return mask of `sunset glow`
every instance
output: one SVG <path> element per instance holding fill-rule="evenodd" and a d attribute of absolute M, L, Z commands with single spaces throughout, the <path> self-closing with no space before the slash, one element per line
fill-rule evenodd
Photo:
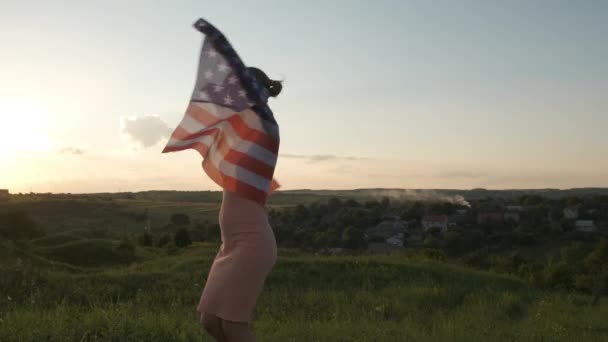
<path fill-rule="evenodd" d="M 516 5 L 487 2 L 362 2 L 346 7 L 341 2 L 268 2 L 264 5 L 217 2 L 183 1 L 178 7 L 168 3 L 150 7 L 144 1 L 73 2 L 60 1 L 13 2 L 1 9 L 6 15 L 0 23 L 0 39 L 3 43 L 0 64 L 0 187 L 18 191 L 73 192 L 162 189 L 219 190 L 202 171 L 197 154 L 164 155 L 160 152 L 185 112 L 195 80 L 202 37 L 191 25 L 201 16 L 221 29 L 246 64 L 263 69 L 270 78 L 284 80 L 283 93 L 269 102 L 279 124 L 281 141 L 275 175 L 284 190 L 375 187 L 406 188 L 559 188 L 608 186 L 608 158 L 603 158 L 608 147 L 608 102 L 604 91 L 608 88 L 608 57 L 606 3 L 583 5 L 573 2 L 521 2 Z M 253 16 L 262 25 L 250 25 Z"/>
<path fill-rule="evenodd" d="M 0 102 L 0 114 L 2 117 L 2 125 L 0 125 L 0 158 L 6 159 L 20 152 L 49 152 L 53 146 L 49 138 L 46 130 L 47 126 L 47 117 L 45 114 L 44 109 L 34 104 L 30 104 L 25 101 L 21 102 L 13 101 Z"/>

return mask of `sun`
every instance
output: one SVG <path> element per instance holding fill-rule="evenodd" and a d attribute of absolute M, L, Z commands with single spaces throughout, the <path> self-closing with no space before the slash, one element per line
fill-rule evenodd
<path fill-rule="evenodd" d="M 48 129 L 47 121 L 47 117 L 44 110 L 34 104 L 28 104 L 25 100 L 21 103 L 16 103 L 0 100 L 0 158 L 7 158 L 15 155 L 21 152 L 47 152 L 53 147 L 47 133 Z"/>

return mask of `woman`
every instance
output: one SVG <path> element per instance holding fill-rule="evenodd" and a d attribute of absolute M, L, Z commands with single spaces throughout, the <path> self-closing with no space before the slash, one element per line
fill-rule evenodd
<path fill-rule="evenodd" d="M 275 97 L 283 90 L 281 82 L 269 79 L 261 69 L 246 66 L 223 34 L 205 19 L 199 19 L 193 26 L 204 35 L 196 83 L 190 103 L 182 120 L 171 136 L 163 153 L 193 149 L 199 152 L 203 158 L 202 166 L 207 175 L 224 190 L 219 219 L 222 243 L 210 270 L 198 307 L 201 322 L 207 331 L 219 341 L 237 342 L 255 340 L 248 327 L 256 301 L 262 290 L 266 277 L 276 263 L 277 251 L 275 239 L 264 208 L 267 198 L 279 185 L 273 178 L 279 147 L 279 127 L 267 102 L 270 96 Z"/>
<path fill-rule="evenodd" d="M 275 238 L 267 217 L 263 204 L 244 197 L 235 192 L 224 189 L 222 203 L 219 216 L 222 243 L 219 251 L 211 267 L 198 307 L 201 322 L 208 333 L 218 341 L 255 341 L 254 337 L 250 330 L 249 324 L 257 299 L 262 291 L 265 279 L 275 264 L 277 257 L 277 248 Z M 262 71 L 249 66 L 248 71 L 267 89 L 271 97 L 276 97 L 282 90 L 281 82 L 272 80 Z"/>

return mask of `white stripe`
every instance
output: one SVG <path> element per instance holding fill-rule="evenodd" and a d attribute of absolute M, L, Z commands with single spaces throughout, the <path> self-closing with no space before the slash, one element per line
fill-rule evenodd
<path fill-rule="evenodd" d="M 214 143 L 209 152 L 210 160 L 216 168 L 226 175 L 248 184 L 266 193 L 270 189 L 271 181 L 248 170 L 240 166 L 231 163 L 225 160 L 221 154 L 217 151 L 217 147 Z"/>
<path fill-rule="evenodd" d="M 221 120 L 221 119 L 225 119 L 235 114 L 235 111 L 229 108 L 214 104 L 210 103 L 202 102 L 193 102 L 192 104 L 199 107 L 204 110 Z"/>
<path fill-rule="evenodd" d="M 202 136 L 198 138 L 184 141 L 175 139 L 171 139 L 168 146 L 181 147 L 197 142 L 204 144 L 208 147 L 211 146 L 207 155 L 207 159 L 219 170 L 223 173 L 255 187 L 260 190 L 266 192 L 270 189 L 271 181 L 245 168 L 227 161 L 217 148 L 217 144 L 213 144 L 214 136 L 207 135 L 209 136 Z"/>
<path fill-rule="evenodd" d="M 195 139 L 187 140 L 180 140 L 172 138 L 171 138 L 167 144 L 167 146 L 176 147 L 181 147 L 189 145 L 193 143 L 198 142 L 208 146 L 212 144 L 215 136 L 207 135 L 206 136 L 202 136 Z"/>
<path fill-rule="evenodd" d="M 278 136 L 278 127 L 275 123 L 266 122 L 261 119 L 257 113 L 250 109 L 247 109 L 239 113 L 246 124 L 250 127 L 266 134 L 273 136 Z"/>
<path fill-rule="evenodd" d="M 226 141 L 231 148 L 235 150 L 249 155 L 253 158 L 265 163 L 270 166 L 276 166 L 277 155 L 263 147 L 252 142 L 251 141 L 240 138 L 228 121 L 223 121 L 213 126 L 206 127 L 199 122 L 188 115 L 186 115 L 179 126 L 190 134 L 194 134 L 206 129 L 217 128 L 223 131 L 225 136 Z M 180 140 L 173 139 L 169 142 L 173 147 L 172 141 L 174 140 L 179 141 L 181 146 L 189 144 L 198 140 L 200 138 L 194 138 L 196 139 L 187 140 L 183 144 Z M 211 136 L 201 136 L 206 138 Z M 211 143 L 205 143 L 208 145 Z"/>
<path fill-rule="evenodd" d="M 211 114 L 219 120 L 227 119 L 233 115 L 239 115 L 250 128 L 260 131 L 260 132 L 274 136 L 278 136 L 278 127 L 275 123 L 266 122 L 264 125 L 261 118 L 252 109 L 246 109 L 240 112 L 236 112 L 230 108 L 210 103 L 193 102 L 192 104 Z"/>

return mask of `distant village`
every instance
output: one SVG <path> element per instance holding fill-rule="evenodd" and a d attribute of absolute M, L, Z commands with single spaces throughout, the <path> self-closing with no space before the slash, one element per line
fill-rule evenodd
<path fill-rule="evenodd" d="M 608 198 L 577 198 L 557 200 L 546 199 L 539 196 L 532 196 L 515 201 L 488 199 L 473 202 L 469 205 L 451 203 L 423 202 L 407 202 L 391 199 L 361 201 L 333 199 L 326 204 L 313 204 L 306 207 L 301 205 L 291 210 L 272 211 L 271 216 L 278 241 L 288 246 L 302 246 L 330 254 L 341 253 L 349 249 L 365 248 L 369 251 L 378 253 L 445 245 L 451 239 L 464 243 L 476 233 L 483 235 L 484 239 L 520 240 L 525 237 L 538 239 L 550 234 L 581 234 L 608 233 Z"/>
<path fill-rule="evenodd" d="M 368 244 L 368 249 L 373 252 L 380 252 L 411 247 L 422 247 L 426 235 L 430 233 L 445 233 L 449 231 L 459 232 L 465 229 L 475 226 L 498 224 L 507 224 L 515 228 L 520 222 L 522 217 L 528 209 L 521 205 L 507 205 L 503 207 L 488 211 L 480 211 L 475 216 L 475 224 L 466 219 L 470 209 L 456 209 L 456 212 L 450 215 L 425 215 L 419 220 L 406 221 L 397 215 L 384 217 L 381 223 L 365 231 L 365 238 L 373 240 Z M 590 219 L 580 219 L 578 206 L 562 208 L 562 215 L 558 218 L 549 214 L 543 220 L 547 223 L 561 230 L 566 219 L 575 231 L 587 233 L 592 233 L 599 229 L 608 230 L 608 221 L 597 221 Z M 593 214 L 594 209 L 590 209 L 585 214 Z M 341 249 L 333 249 L 334 253 Z"/>

